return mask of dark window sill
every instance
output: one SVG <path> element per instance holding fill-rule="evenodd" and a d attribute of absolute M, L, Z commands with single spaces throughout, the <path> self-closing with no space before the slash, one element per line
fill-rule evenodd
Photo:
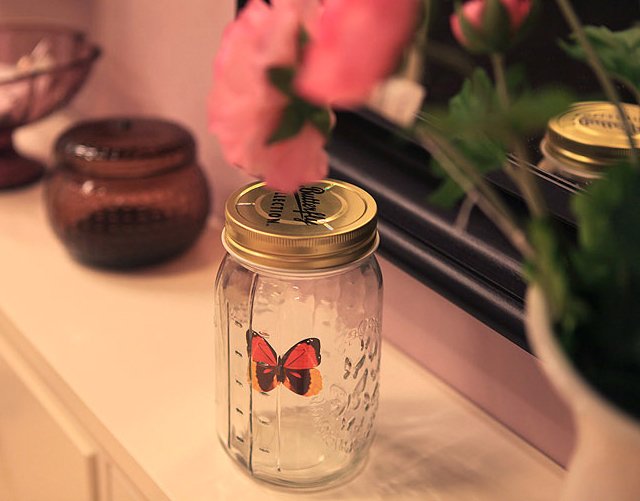
<path fill-rule="evenodd" d="M 465 231 L 454 226 L 458 211 L 438 208 L 428 203 L 428 196 L 440 183 L 428 174 L 428 155 L 389 128 L 377 124 L 367 112 L 363 114 L 341 113 L 335 133 L 329 147 L 333 177 L 353 182 L 370 192 L 378 202 L 382 254 L 410 274 L 524 349 L 530 350 L 524 332 L 523 315 L 525 284 L 520 272 L 521 260 L 517 252 L 490 221 L 475 207 Z M 552 211 L 564 225 L 571 226 L 571 218 L 568 208 L 568 194 L 574 187 L 553 176 L 544 176 L 543 187 Z M 501 175 L 492 177 L 493 183 L 507 198 L 515 213 L 522 213 L 524 208 L 514 189 Z"/>
<path fill-rule="evenodd" d="M 381 252 L 400 267 L 524 349 L 529 349 L 524 333 L 523 314 L 525 283 L 520 272 L 520 257 L 490 221 L 474 208 L 465 232 L 454 227 L 458 210 L 442 210 L 428 204 L 428 196 L 438 185 L 438 181 L 428 174 L 428 155 L 411 142 L 400 138 L 395 130 L 370 112 L 340 112 L 336 129 L 328 148 L 331 156 L 332 176 L 356 183 L 369 191 L 377 200 L 379 207 L 381 242 Z M 583 64 L 566 57 L 559 48 L 557 39 L 568 35 L 568 29 L 554 3 L 541 2 L 541 17 L 530 36 L 509 55 L 509 62 L 526 62 L 529 83 L 535 86 L 561 82 L 583 95 L 593 96 L 597 86 L 590 72 Z M 637 17 L 638 9 L 636 0 L 624 0 L 616 10 L 601 2 L 575 2 L 579 15 L 587 24 L 606 25 L 613 29 L 624 29 L 630 20 Z M 573 232 L 572 218 L 568 206 L 569 195 L 577 187 L 555 176 L 533 169 L 541 179 L 545 196 L 551 212 L 569 233 Z M 442 104 L 461 87 L 461 77 L 438 63 L 427 59 L 423 84 L 429 89 L 429 102 Z M 524 214 L 524 207 L 514 188 L 501 172 L 489 178 L 507 199 L 514 213 Z M 456 47 L 449 28 L 448 15 L 440 15 L 430 30 L 432 39 Z M 486 65 L 486 58 L 471 58 L 473 65 Z M 246 4 L 246 0 L 237 0 L 238 8 Z M 530 145 L 535 149 L 535 139 Z"/>

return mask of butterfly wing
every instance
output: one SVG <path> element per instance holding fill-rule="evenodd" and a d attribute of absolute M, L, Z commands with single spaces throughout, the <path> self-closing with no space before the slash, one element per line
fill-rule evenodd
<path fill-rule="evenodd" d="M 322 377 L 320 371 L 315 368 L 319 366 L 321 361 L 320 346 L 320 340 L 316 338 L 309 338 L 296 343 L 293 347 L 288 350 L 282 358 L 282 362 L 285 378 L 284 385 L 295 393 L 304 396 L 312 396 L 318 394 L 322 388 Z"/>
<path fill-rule="evenodd" d="M 275 388 L 277 384 L 276 376 L 277 362 L 277 354 L 265 338 L 258 333 L 252 330 L 247 330 L 247 347 L 251 362 L 251 376 L 253 388 L 258 391 L 268 392 Z"/>
<path fill-rule="evenodd" d="M 302 396 L 309 397 L 317 395 L 322 389 L 323 385 L 321 373 L 318 369 L 292 370 L 285 369 L 285 378 L 284 385 L 293 392 Z"/>

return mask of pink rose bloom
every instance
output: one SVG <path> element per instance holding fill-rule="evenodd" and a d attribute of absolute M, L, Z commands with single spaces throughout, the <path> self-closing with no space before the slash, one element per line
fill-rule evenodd
<path fill-rule="evenodd" d="M 302 184 L 326 177 L 329 159 L 323 149 L 326 139 L 317 129 L 307 124 L 295 137 L 269 145 L 268 141 L 278 126 L 288 98 L 268 82 L 267 69 L 274 66 L 295 66 L 297 62 L 297 42 L 301 25 L 311 34 L 320 11 L 320 0 L 274 0 L 271 6 L 260 0 L 252 0 L 226 29 L 214 64 L 213 87 L 208 104 L 210 130 L 217 135 L 226 161 L 264 179 L 272 188 L 284 191 L 294 191 Z"/>
<path fill-rule="evenodd" d="M 462 5 L 460 16 L 461 14 L 476 31 L 481 40 L 483 33 L 489 33 L 496 29 L 500 29 L 503 27 L 489 26 L 485 26 L 484 14 L 487 0 L 470 0 Z M 533 0 L 499 0 L 507 11 L 509 18 L 509 27 L 511 35 L 515 35 L 531 12 Z M 460 44 L 470 49 L 474 49 L 466 39 L 462 30 L 458 13 L 453 13 L 450 19 L 451 28 L 454 35 Z"/>
<path fill-rule="evenodd" d="M 411 37 L 419 17 L 420 0 L 325 0 L 323 12 L 316 27 L 313 41 L 309 45 L 303 64 L 296 81 L 296 88 L 301 95 L 313 102 L 346 107 L 357 105 L 365 101 L 377 83 L 394 70 L 403 49 Z"/>

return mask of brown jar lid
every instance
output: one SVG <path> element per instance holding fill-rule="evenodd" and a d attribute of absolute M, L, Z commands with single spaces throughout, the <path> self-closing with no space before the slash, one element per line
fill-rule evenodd
<path fill-rule="evenodd" d="M 152 176 L 193 162 L 195 158 L 195 142 L 188 130 L 173 122 L 152 118 L 138 118 L 117 117 L 100 120 L 83 121 L 66 130 L 58 139 L 55 146 L 56 164 L 67 166 L 78 172 L 92 176 L 108 178 L 135 178 Z"/>

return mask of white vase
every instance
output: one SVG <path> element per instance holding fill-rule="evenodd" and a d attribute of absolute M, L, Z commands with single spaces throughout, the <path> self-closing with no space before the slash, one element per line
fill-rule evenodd
<path fill-rule="evenodd" d="M 560 501 L 640 501 L 640 423 L 622 412 L 594 391 L 576 371 L 560 346 L 553 334 L 545 300 L 539 288 L 531 287 L 527 294 L 527 309 L 526 316 L 527 334 L 535 352 L 541 360 L 545 371 L 550 380 L 567 402 L 572 410 L 577 428 L 577 442 L 569 465 Z"/>

